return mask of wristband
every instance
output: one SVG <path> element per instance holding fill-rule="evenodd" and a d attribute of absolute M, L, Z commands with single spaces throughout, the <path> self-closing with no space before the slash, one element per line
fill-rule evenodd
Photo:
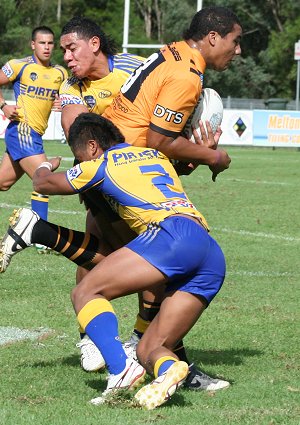
<path fill-rule="evenodd" d="M 2 110 L 4 106 L 8 105 L 7 104 L 5 101 L 5 99 L 0 105 L 0 109 Z"/>
<path fill-rule="evenodd" d="M 48 170 L 52 171 L 53 167 L 53 165 L 49 162 L 46 161 L 46 162 L 41 163 L 37 168 L 37 169 L 42 168 L 43 168 L 43 167 L 48 169 Z"/>

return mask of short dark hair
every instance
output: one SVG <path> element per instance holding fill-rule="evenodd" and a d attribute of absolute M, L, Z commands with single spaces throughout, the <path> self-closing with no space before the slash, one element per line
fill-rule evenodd
<path fill-rule="evenodd" d="M 195 14 L 188 29 L 184 31 L 183 36 L 185 40 L 191 39 L 195 41 L 198 41 L 202 39 L 211 31 L 215 31 L 219 33 L 222 38 L 232 31 L 235 24 L 237 24 L 242 27 L 242 26 L 237 16 L 229 9 L 225 7 L 219 6 L 210 6 L 202 9 Z"/>
<path fill-rule="evenodd" d="M 50 34 L 54 37 L 54 33 L 51 28 L 50 28 L 46 26 L 41 26 L 34 28 L 32 31 L 32 41 L 35 41 L 37 34 L 37 33 Z"/>
<path fill-rule="evenodd" d="M 70 127 L 68 141 L 73 153 L 80 149 L 84 149 L 88 140 L 95 140 L 102 149 L 104 151 L 117 144 L 124 143 L 125 139 L 121 132 L 118 129 L 111 121 L 95 113 L 81 113 L 74 121 Z"/>
<path fill-rule="evenodd" d="M 89 18 L 76 16 L 69 21 L 63 27 L 61 32 L 61 36 L 67 34 L 72 33 L 76 33 L 81 39 L 88 40 L 95 36 L 99 38 L 100 42 L 100 48 L 102 52 L 106 55 L 113 55 L 117 53 L 116 46 L 114 40 L 110 36 L 106 35 L 99 25 Z"/>

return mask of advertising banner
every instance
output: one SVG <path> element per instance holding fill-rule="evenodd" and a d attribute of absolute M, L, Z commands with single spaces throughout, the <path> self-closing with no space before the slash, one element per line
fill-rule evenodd
<path fill-rule="evenodd" d="M 253 110 L 253 145 L 256 146 L 285 147 L 300 147 L 300 111 L 262 110 Z"/>
<path fill-rule="evenodd" d="M 220 139 L 220 144 L 235 145 L 252 145 L 253 139 L 252 127 L 253 115 L 251 110 L 239 110 L 232 109 L 228 110 L 224 110 L 222 123 L 221 126 L 223 132 Z"/>

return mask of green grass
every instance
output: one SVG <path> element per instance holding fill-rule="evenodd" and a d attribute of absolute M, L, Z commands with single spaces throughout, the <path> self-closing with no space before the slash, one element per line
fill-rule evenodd
<path fill-rule="evenodd" d="M 96 407 L 88 404 L 88 400 L 94 397 L 105 388 L 105 374 L 87 374 L 80 369 L 78 351 L 75 345 L 78 340 L 77 325 L 68 294 L 75 283 L 75 266 L 59 255 L 40 256 L 31 248 L 16 256 L 7 272 L 0 276 L 1 293 L 0 326 L 10 326 L 33 330 L 43 327 L 50 330 L 44 338 L 0 346 L 0 423 L 7 425 L 39 424 L 48 425 L 90 424 L 113 425 L 121 424 L 142 425 L 155 423 L 163 425 L 192 424 L 215 425 L 219 424 L 298 425 L 300 421 L 299 324 L 299 269 L 300 221 L 299 171 L 300 152 L 290 149 L 227 148 L 232 160 L 231 168 L 219 176 L 216 183 L 211 182 L 209 170 L 200 166 L 193 175 L 183 178 L 184 185 L 190 197 L 207 219 L 211 227 L 211 232 L 223 248 L 227 261 L 227 277 L 221 292 L 186 338 L 185 342 L 190 358 L 208 373 L 229 379 L 233 384 L 228 390 L 212 393 L 180 390 L 162 407 L 150 412 L 132 406 L 126 397 L 114 405 Z M 57 197 L 50 199 L 49 220 L 78 229 L 84 229 L 85 212 L 76 197 Z M 5 232 L 9 215 L 15 206 L 25 206 L 30 199 L 31 183 L 25 176 L 12 190 L 0 194 L 0 234 Z M 123 339 L 129 336 L 138 309 L 136 295 L 113 302 L 120 321 L 120 332 Z M 48 154 L 71 157 L 68 146 L 49 141 L 46 145 Z M 68 168 L 72 161 L 63 161 L 62 167 Z"/>

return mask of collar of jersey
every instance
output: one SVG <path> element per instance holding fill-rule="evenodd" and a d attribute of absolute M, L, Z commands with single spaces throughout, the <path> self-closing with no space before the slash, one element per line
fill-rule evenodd
<path fill-rule="evenodd" d="M 131 144 L 124 142 L 125 143 L 120 143 L 111 147 L 106 151 L 109 151 L 119 149 L 121 149 L 132 146 Z"/>

